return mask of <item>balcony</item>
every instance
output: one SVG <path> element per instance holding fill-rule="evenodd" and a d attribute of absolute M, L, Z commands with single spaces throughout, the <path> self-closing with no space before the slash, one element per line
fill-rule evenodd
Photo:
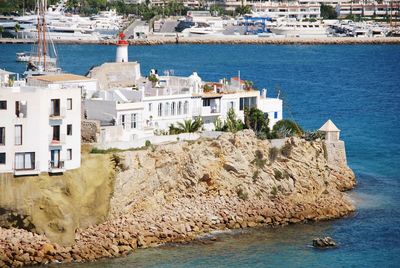
<path fill-rule="evenodd" d="M 51 174 L 56 174 L 65 172 L 64 161 L 59 161 L 55 162 L 53 161 L 49 161 L 49 171 L 47 171 Z"/>
<path fill-rule="evenodd" d="M 204 116 L 209 116 L 218 115 L 220 114 L 220 110 L 219 107 L 215 106 L 204 106 L 206 107 L 202 107 L 201 115 Z"/>
<path fill-rule="evenodd" d="M 64 134 L 60 135 L 57 137 L 52 136 L 54 135 L 49 135 L 49 145 L 52 147 L 56 147 L 60 146 L 65 145 L 66 141 L 66 135 Z"/>
<path fill-rule="evenodd" d="M 39 166 L 40 168 L 39 162 L 35 162 L 33 166 L 31 167 L 29 167 L 17 168 L 15 164 L 14 165 L 14 176 L 24 176 L 39 175 L 40 173 Z"/>
<path fill-rule="evenodd" d="M 50 107 L 49 112 L 49 119 L 52 120 L 61 120 L 65 118 L 66 112 L 66 107 L 60 107 L 62 108 L 51 109 Z"/>

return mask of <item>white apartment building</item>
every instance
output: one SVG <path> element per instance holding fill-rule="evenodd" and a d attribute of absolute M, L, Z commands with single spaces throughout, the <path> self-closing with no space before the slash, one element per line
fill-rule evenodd
<path fill-rule="evenodd" d="M 31 80 L 32 84 L 18 81 L 11 85 L 4 83 L 0 86 L 0 173 L 12 173 L 16 176 L 29 175 L 36 175 L 42 172 L 53 174 L 61 173 L 66 170 L 80 167 L 81 159 L 80 137 L 81 133 L 81 87 L 64 87 L 59 84 L 51 84 L 44 86 L 32 85 L 37 78 L 37 83 L 49 76 L 40 76 Z"/>
<path fill-rule="evenodd" d="M 380 4 L 376 3 L 367 3 L 369 4 L 357 3 L 341 4 L 336 7 L 336 11 L 339 17 L 345 17 L 348 15 L 354 15 L 366 17 L 370 17 L 374 16 L 381 17 L 391 16 L 394 18 L 400 16 L 400 1 L 394 1 L 391 3 L 389 2 Z"/>
<path fill-rule="evenodd" d="M 320 4 L 317 2 L 311 2 L 306 3 L 292 2 L 256 2 L 252 4 L 252 9 L 254 12 L 261 13 L 266 16 L 273 18 L 294 18 L 298 20 L 314 18 L 320 18 Z"/>

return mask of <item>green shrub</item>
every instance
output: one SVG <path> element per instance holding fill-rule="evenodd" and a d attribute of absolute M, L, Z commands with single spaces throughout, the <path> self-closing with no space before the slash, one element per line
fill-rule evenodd
<path fill-rule="evenodd" d="M 279 149 L 275 147 L 273 147 L 269 149 L 269 159 L 271 163 L 275 161 L 278 156 L 279 152 Z"/>
<path fill-rule="evenodd" d="M 114 169 L 120 171 L 124 171 L 128 169 L 124 162 L 125 161 L 124 157 L 116 153 L 113 153 L 111 157 L 111 162 L 113 163 L 114 167 Z"/>
<path fill-rule="evenodd" d="M 271 192 L 271 194 L 274 196 L 272 197 L 276 197 L 278 193 L 278 190 L 276 186 L 273 186 Z"/>
<path fill-rule="evenodd" d="M 309 141 L 314 141 L 318 139 L 322 139 L 321 140 L 325 139 L 325 134 L 323 132 L 317 131 L 308 131 L 304 132 L 304 133 L 302 137 L 306 140 Z"/>
<path fill-rule="evenodd" d="M 294 121 L 286 119 L 277 122 L 273 127 L 272 132 L 274 134 L 270 135 L 276 138 L 282 138 L 296 136 L 302 136 L 303 132 L 302 128 Z"/>
<path fill-rule="evenodd" d="M 145 146 L 147 147 L 151 146 L 151 142 L 148 140 L 145 141 Z"/>
<path fill-rule="evenodd" d="M 267 161 L 264 157 L 263 152 L 259 150 L 256 150 L 255 153 L 255 159 L 251 162 L 254 164 L 259 168 L 263 168 L 265 165 Z"/>
<path fill-rule="evenodd" d="M 275 169 L 274 171 L 274 175 L 275 179 L 279 181 L 283 179 L 283 173 L 280 171 Z"/>
<path fill-rule="evenodd" d="M 254 184 L 256 181 L 257 181 L 260 174 L 260 171 L 259 170 L 255 170 L 252 177 L 253 181 Z"/>
<path fill-rule="evenodd" d="M 240 197 L 238 198 L 245 201 L 248 200 L 248 193 L 241 188 L 239 188 L 236 192 L 238 197 Z"/>
<path fill-rule="evenodd" d="M 293 146 L 290 142 L 288 142 L 281 148 L 280 152 L 281 150 L 281 154 L 287 158 L 289 158 L 291 154 Z"/>

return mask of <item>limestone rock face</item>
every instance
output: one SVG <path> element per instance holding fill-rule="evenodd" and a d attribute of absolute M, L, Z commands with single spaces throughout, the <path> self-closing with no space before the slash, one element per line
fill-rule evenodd
<path fill-rule="evenodd" d="M 345 165 L 333 166 L 327 162 L 325 148 L 323 141 L 311 142 L 291 137 L 280 150 L 272 147 L 270 141 L 257 139 L 252 131 L 246 130 L 235 134 L 225 133 L 215 140 L 204 140 L 193 142 L 183 142 L 159 146 L 153 151 L 124 152 L 125 162 L 128 170 L 118 175 L 115 184 L 114 196 L 111 200 L 111 218 L 122 215 L 143 212 L 156 215 L 171 213 L 178 215 L 185 208 L 200 218 L 218 214 L 221 209 L 226 209 L 235 217 L 238 212 L 229 207 L 240 203 L 251 204 L 259 209 L 270 208 L 274 215 L 284 214 L 285 218 L 312 219 L 317 220 L 338 217 L 355 209 L 342 191 L 350 189 L 355 185 L 355 174 Z M 281 204 L 285 207 L 281 210 L 293 210 L 282 212 L 275 208 Z"/>
<path fill-rule="evenodd" d="M 80 169 L 70 171 L 58 176 L 50 176 L 46 174 L 28 177 L 16 177 L 4 175 L 0 175 L 0 227 L 17 227 L 45 235 L 52 240 L 61 244 L 71 244 L 75 242 L 75 231 L 78 227 L 83 228 L 105 221 L 108 215 L 110 198 L 113 190 L 113 170 L 109 162 L 109 155 L 85 155 Z"/>
<path fill-rule="evenodd" d="M 20 229 L 0 229 L 0 267 L 7 267 L 64 262 L 82 262 L 125 255 L 137 248 L 153 247 L 168 242 L 188 242 L 203 234 L 216 230 L 254 227 L 264 225 L 284 225 L 312 220 L 316 221 L 340 217 L 354 211 L 354 206 L 343 191 L 351 189 L 356 183 L 353 172 L 337 156 L 335 161 L 328 163 L 327 156 L 334 151 L 332 147 L 328 150 L 321 141 L 308 142 L 298 138 L 289 138 L 279 149 L 272 146 L 270 141 L 257 139 L 252 131 L 242 131 L 235 134 L 226 133 L 213 140 L 204 139 L 195 141 L 161 145 L 143 150 L 119 153 L 119 159 L 123 161 L 124 168 L 112 179 L 104 179 L 100 172 L 100 166 L 108 166 L 111 157 L 95 158 L 84 165 L 91 170 L 91 178 L 84 178 L 84 172 L 74 178 L 40 178 L 39 182 L 32 179 L 25 181 L 2 180 L 0 187 L 13 188 L 15 192 L 0 196 L 0 205 L 8 209 L 13 206 L 9 203 L 18 199 L 19 221 L 29 221 L 30 216 L 35 228 L 44 228 L 40 235 Z M 75 238 L 72 244 L 62 246 L 53 242 L 64 226 Z M 16 195 L 16 188 L 23 190 L 20 197 Z M 36 194 L 28 191 L 29 186 Z M 29 204 L 33 210 L 29 211 Z"/>

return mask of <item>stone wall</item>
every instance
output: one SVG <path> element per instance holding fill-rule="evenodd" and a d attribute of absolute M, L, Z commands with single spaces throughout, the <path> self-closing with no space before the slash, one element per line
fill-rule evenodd
<path fill-rule="evenodd" d="M 329 141 L 324 141 L 324 145 L 325 155 L 329 166 L 334 167 L 347 167 L 347 162 L 345 148 L 345 142 L 340 140 L 335 142 Z"/>
<path fill-rule="evenodd" d="M 81 123 L 81 141 L 84 143 L 93 143 L 98 141 L 98 137 L 100 128 L 100 122 L 95 120 L 82 120 Z"/>

